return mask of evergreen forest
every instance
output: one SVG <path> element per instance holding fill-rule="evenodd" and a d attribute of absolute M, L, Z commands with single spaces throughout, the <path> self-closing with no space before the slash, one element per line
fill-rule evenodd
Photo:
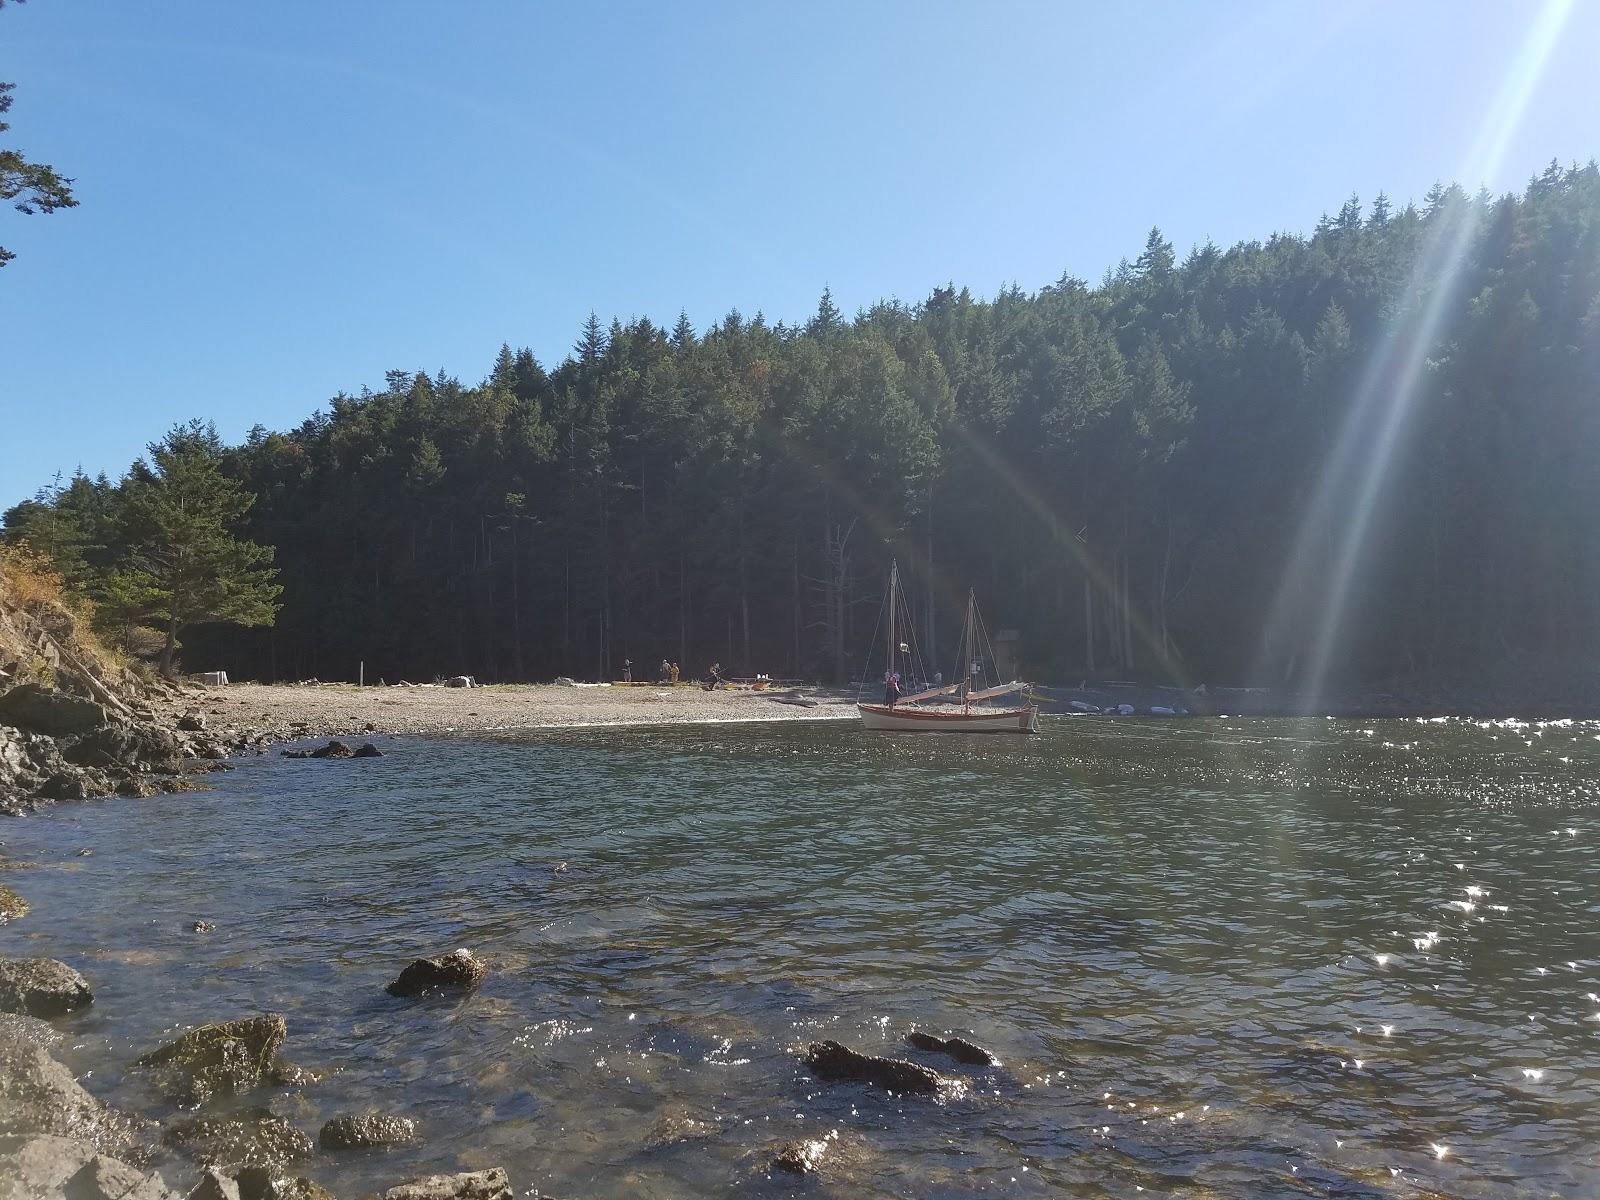
<path fill-rule="evenodd" d="M 731 312 L 706 328 L 590 318 L 559 364 L 505 345 L 480 380 L 395 369 L 379 389 L 336 395 L 294 429 L 255 428 L 235 446 L 192 424 L 165 444 L 207 457 L 230 489 L 226 519 L 260 579 L 274 568 L 276 620 L 229 624 L 226 602 L 195 609 L 177 652 L 186 668 L 263 679 L 407 679 L 469 673 L 484 681 L 619 678 L 627 658 L 641 677 L 667 657 L 695 676 L 716 659 L 727 674 L 846 681 L 863 671 L 891 559 L 898 559 L 923 652 L 949 673 L 969 587 L 992 630 L 1015 630 L 1023 675 L 1046 683 L 1095 679 L 1430 690 L 1480 688 L 1595 697 L 1600 671 L 1600 170 L 1594 165 L 1548 168 L 1516 196 L 1437 187 L 1415 206 L 1352 197 L 1310 231 L 1177 254 L 1160 232 L 1096 284 L 1068 276 L 1032 292 L 1008 286 L 986 300 L 957 285 L 845 315 L 827 294 L 802 325 Z M 45 553 L 96 605 L 108 633 L 135 645 L 145 625 L 175 636 L 139 608 L 139 522 L 149 523 L 153 457 L 119 478 L 63 478 L 5 514 L 6 537 Z"/>

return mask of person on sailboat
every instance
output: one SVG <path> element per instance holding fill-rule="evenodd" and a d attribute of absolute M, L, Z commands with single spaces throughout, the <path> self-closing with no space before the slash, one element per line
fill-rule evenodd
<path fill-rule="evenodd" d="M 886 677 L 884 704 L 892 706 L 898 701 L 901 694 L 901 678 L 898 671 L 891 670 Z"/>

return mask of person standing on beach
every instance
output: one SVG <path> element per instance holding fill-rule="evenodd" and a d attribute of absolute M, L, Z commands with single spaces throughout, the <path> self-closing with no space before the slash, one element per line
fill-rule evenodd
<path fill-rule="evenodd" d="M 680 666 L 675 662 L 671 662 L 669 669 L 669 682 L 674 686 L 678 684 L 680 679 Z"/>

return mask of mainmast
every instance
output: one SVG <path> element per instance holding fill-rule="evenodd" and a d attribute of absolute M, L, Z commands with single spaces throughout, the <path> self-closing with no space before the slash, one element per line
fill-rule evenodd
<path fill-rule="evenodd" d="M 887 633 L 887 670 L 886 679 L 893 674 L 895 669 L 896 637 L 896 616 L 898 605 L 898 568 L 896 560 L 892 560 L 889 587 Z"/>
<path fill-rule="evenodd" d="M 960 667 L 964 674 L 963 703 L 965 711 L 970 711 L 970 694 L 973 685 L 972 670 L 974 643 L 974 625 L 975 593 L 973 589 L 969 589 L 969 594 L 962 640 L 963 660 Z"/>

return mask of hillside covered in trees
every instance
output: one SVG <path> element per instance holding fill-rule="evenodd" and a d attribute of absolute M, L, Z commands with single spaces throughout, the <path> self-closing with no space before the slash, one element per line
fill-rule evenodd
<path fill-rule="evenodd" d="M 708 329 L 590 319 L 569 358 L 552 366 L 507 346 L 480 382 L 395 370 L 380 391 L 338 396 L 295 430 L 254 429 L 242 446 L 211 445 L 223 473 L 255 497 L 234 532 L 275 548 L 281 607 L 274 627 L 195 626 L 183 639 L 186 666 L 266 679 L 379 677 L 606 678 L 671 657 L 694 673 L 716 658 L 732 673 L 843 679 L 861 670 L 891 555 L 901 561 L 924 647 L 949 671 L 967 587 L 974 587 L 991 628 L 1017 629 L 1024 673 L 1047 682 L 1097 676 L 1181 682 L 1300 684 L 1307 678 L 1440 689 L 1472 685 L 1594 694 L 1600 650 L 1600 169 L 1548 169 L 1518 197 L 1436 188 L 1419 208 L 1351 199 L 1310 234 L 1192 250 L 1181 262 L 1159 233 L 1097 286 L 1073 278 L 980 300 L 961 287 L 941 288 L 917 305 L 883 302 L 849 320 L 827 298 L 801 327 L 731 313 Z M 77 477 L 6 513 L 6 533 L 43 549 L 126 630 L 140 621 L 108 586 L 128 553 L 128 496 L 150 469 L 141 462 L 125 481 Z"/>

